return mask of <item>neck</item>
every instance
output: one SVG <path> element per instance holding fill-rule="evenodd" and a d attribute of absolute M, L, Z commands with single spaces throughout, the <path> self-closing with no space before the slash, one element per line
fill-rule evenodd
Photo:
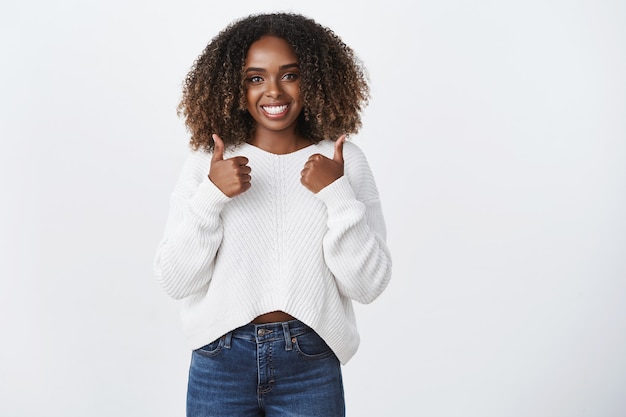
<path fill-rule="evenodd" d="M 295 130 L 291 131 L 278 132 L 270 131 L 257 130 L 254 133 L 252 138 L 249 143 L 268 152 L 275 154 L 286 154 L 294 152 L 303 148 L 311 144 L 310 141 L 296 134 Z"/>

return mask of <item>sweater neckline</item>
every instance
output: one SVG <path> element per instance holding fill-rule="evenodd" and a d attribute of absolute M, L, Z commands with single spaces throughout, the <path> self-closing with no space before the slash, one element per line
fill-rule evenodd
<path fill-rule="evenodd" d="M 307 153 L 319 145 L 316 143 L 311 143 L 311 144 L 292 152 L 284 154 L 276 154 L 265 150 L 249 143 L 246 142 L 242 144 L 242 148 L 251 150 L 259 154 L 264 155 L 268 157 L 281 158 L 289 158 L 298 155 L 302 153 Z"/>

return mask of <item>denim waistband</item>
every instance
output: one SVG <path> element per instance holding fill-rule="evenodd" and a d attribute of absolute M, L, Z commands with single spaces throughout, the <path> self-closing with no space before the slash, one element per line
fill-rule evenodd
<path fill-rule="evenodd" d="M 292 339 L 301 335 L 313 331 L 310 327 L 298 320 L 290 320 L 292 321 L 262 324 L 257 324 L 251 323 L 233 330 L 226 335 L 226 344 L 229 345 L 230 339 L 235 338 L 257 343 L 268 342 L 278 340 L 285 340 L 287 345 L 291 345 Z"/>

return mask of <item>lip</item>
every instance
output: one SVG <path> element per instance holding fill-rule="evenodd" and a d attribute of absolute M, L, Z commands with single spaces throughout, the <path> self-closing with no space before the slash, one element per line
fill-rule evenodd
<path fill-rule="evenodd" d="M 260 106 L 261 109 L 264 115 L 269 118 L 279 118 L 283 117 L 288 113 L 290 106 L 288 103 L 272 103 L 270 104 L 265 104 Z M 284 107 L 284 110 L 279 108 Z"/>

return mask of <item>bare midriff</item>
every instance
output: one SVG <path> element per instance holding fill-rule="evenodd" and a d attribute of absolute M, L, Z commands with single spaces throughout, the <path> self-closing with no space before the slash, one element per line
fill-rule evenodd
<path fill-rule="evenodd" d="M 264 314 L 263 314 L 255 318 L 251 323 L 258 324 L 262 324 L 291 321 L 296 319 L 294 317 L 282 311 L 276 311 Z"/>

